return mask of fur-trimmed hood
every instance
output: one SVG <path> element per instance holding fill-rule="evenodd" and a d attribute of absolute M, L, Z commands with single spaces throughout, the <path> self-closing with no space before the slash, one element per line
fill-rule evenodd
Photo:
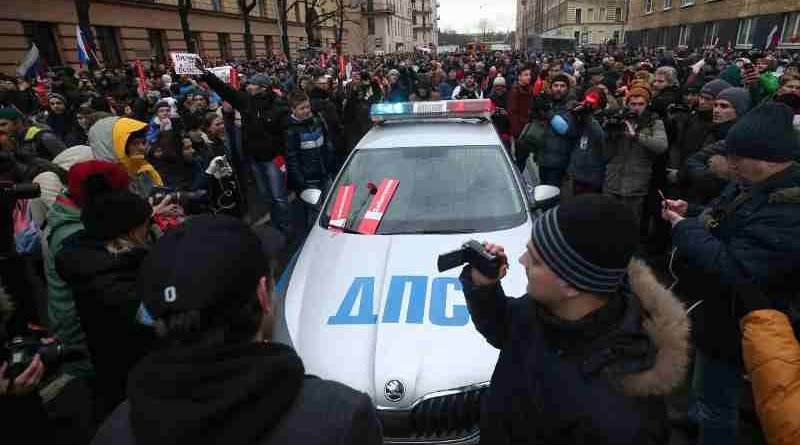
<path fill-rule="evenodd" d="M 628 276 L 632 293 L 638 299 L 642 309 L 641 326 L 644 332 L 651 340 L 656 350 L 656 354 L 653 366 L 643 371 L 625 375 L 622 379 L 623 388 L 627 394 L 638 396 L 663 395 L 671 392 L 683 382 L 688 369 L 690 323 L 683 304 L 667 289 L 658 282 L 651 269 L 643 261 L 635 260 L 630 263 Z"/>

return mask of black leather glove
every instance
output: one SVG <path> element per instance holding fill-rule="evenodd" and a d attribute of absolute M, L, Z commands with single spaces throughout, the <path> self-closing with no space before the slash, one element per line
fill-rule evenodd
<path fill-rule="evenodd" d="M 736 314 L 740 319 L 754 311 L 768 309 L 774 309 L 771 301 L 763 291 L 760 286 L 751 282 L 738 285 L 734 291 Z"/>

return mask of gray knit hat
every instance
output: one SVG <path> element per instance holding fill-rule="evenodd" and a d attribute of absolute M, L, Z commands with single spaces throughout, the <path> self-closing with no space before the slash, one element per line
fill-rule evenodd
<path fill-rule="evenodd" d="M 750 110 L 751 106 L 751 97 L 749 91 L 743 88 L 737 87 L 731 87 L 733 88 L 728 88 L 719 93 L 716 98 L 718 100 L 725 100 L 731 103 L 736 108 L 737 118 L 742 116 Z"/>
<path fill-rule="evenodd" d="M 700 90 L 700 94 L 708 95 L 716 99 L 719 93 L 726 89 L 731 88 L 731 85 L 727 82 L 721 79 L 715 79 L 710 82 L 706 83 Z"/>
<path fill-rule="evenodd" d="M 631 210 L 612 198 L 602 195 L 588 194 L 582 195 L 546 212 L 534 222 L 532 232 L 532 242 L 543 261 L 561 279 L 578 289 L 587 292 L 608 294 L 616 292 L 623 281 L 630 261 L 637 247 L 639 240 L 638 224 Z"/>

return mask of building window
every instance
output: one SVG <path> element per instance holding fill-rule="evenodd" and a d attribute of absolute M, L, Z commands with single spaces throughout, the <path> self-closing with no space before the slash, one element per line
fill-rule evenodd
<path fill-rule="evenodd" d="M 222 10 L 222 0 L 211 0 L 211 2 L 212 10 L 216 12 L 221 12 Z"/>
<path fill-rule="evenodd" d="M 752 45 L 757 23 L 757 18 L 750 17 L 752 18 L 741 19 L 739 22 L 736 44 L 739 45 Z"/>
<path fill-rule="evenodd" d="M 641 42 L 643 46 L 647 46 L 649 43 L 649 30 L 647 29 L 643 29 L 642 32 Z"/>
<path fill-rule="evenodd" d="M 672 8 L 672 0 L 664 0 L 664 4 L 663 9 L 667 10 Z"/>
<path fill-rule="evenodd" d="M 684 7 L 691 6 L 695 4 L 695 0 L 681 0 L 681 7 Z"/>
<path fill-rule="evenodd" d="M 118 38 L 118 31 L 116 28 L 104 26 L 96 26 L 96 32 L 97 39 L 100 48 L 104 63 L 111 66 L 121 65 L 122 61 Z"/>
<path fill-rule="evenodd" d="M 618 21 L 618 22 L 623 20 L 622 15 L 622 8 L 617 7 L 615 11 L 615 20 Z"/>
<path fill-rule="evenodd" d="M 258 11 L 258 15 L 262 17 L 269 17 L 270 13 L 271 3 L 267 4 L 267 0 L 258 0 L 257 5 Z"/>
<path fill-rule="evenodd" d="M 299 3 L 295 3 L 294 8 L 295 21 L 298 22 L 300 22 L 300 10 Z"/>
<path fill-rule="evenodd" d="M 690 39 L 690 35 L 691 29 L 689 25 L 681 25 L 679 31 L 679 36 L 678 45 L 688 45 Z"/>
<path fill-rule="evenodd" d="M 217 33 L 218 42 L 221 58 L 227 60 L 231 58 L 230 47 L 231 49 L 230 40 L 230 36 L 226 33 Z"/>
<path fill-rule="evenodd" d="M 581 24 L 582 22 L 582 10 L 579 8 L 578 7 L 575 11 L 575 16 L 576 24 Z"/>
<path fill-rule="evenodd" d="M 615 30 L 613 33 L 613 39 L 615 43 L 615 44 L 619 44 L 620 31 L 619 30 Z"/>
<path fill-rule="evenodd" d="M 600 20 L 603 21 L 609 20 L 608 19 L 606 15 L 606 9 L 604 8 L 600 8 Z"/>
<path fill-rule="evenodd" d="M 587 21 L 596 21 L 596 18 L 594 14 L 595 10 L 593 8 L 589 8 L 588 11 L 587 17 Z"/>
<path fill-rule="evenodd" d="M 784 20 L 781 42 L 787 44 L 795 44 L 800 43 L 800 12 L 787 13 Z"/>
<path fill-rule="evenodd" d="M 269 35 L 265 35 L 264 38 L 265 43 L 266 51 L 268 55 L 272 53 L 273 47 L 273 37 Z"/>
<path fill-rule="evenodd" d="M 704 44 L 708 46 L 713 46 L 717 44 L 719 37 L 719 22 L 712 22 L 705 25 L 704 38 Z"/>
<path fill-rule="evenodd" d="M 166 54 L 164 42 L 164 32 L 161 30 L 147 29 L 149 41 L 152 51 L 152 57 L 156 59 L 159 62 L 164 62 L 166 59 Z"/>
<path fill-rule="evenodd" d="M 653 0 L 644 0 L 644 2 L 643 9 L 645 13 L 652 13 L 653 11 Z"/>
<path fill-rule="evenodd" d="M 202 55 L 203 53 L 202 48 L 202 44 L 201 33 L 199 32 L 192 32 L 192 40 L 194 44 L 195 50 L 196 53 Z"/>
<path fill-rule="evenodd" d="M 374 35 L 375 33 L 375 21 L 373 17 L 368 17 L 368 35 Z"/>
<path fill-rule="evenodd" d="M 46 22 L 23 22 L 23 29 L 29 45 L 34 43 L 37 47 L 41 58 L 50 66 L 57 66 L 61 65 L 61 59 L 60 55 L 51 24 Z"/>

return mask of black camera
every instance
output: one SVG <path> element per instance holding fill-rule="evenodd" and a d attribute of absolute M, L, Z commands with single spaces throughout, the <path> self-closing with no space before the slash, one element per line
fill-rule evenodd
<path fill-rule="evenodd" d="M 174 189 L 166 187 L 157 187 L 152 188 L 150 195 L 153 200 L 157 204 L 164 200 L 169 195 L 173 204 L 179 204 L 184 207 L 206 206 L 209 202 L 208 192 L 206 190 L 188 191 L 178 191 Z"/>
<path fill-rule="evenodd" d="M 638 119 L 638 115 L 634 112 L 624 108 L 616 111 L 603 111 L 597 114 L 596 117 L 605 130 L 610 139 L 617 139 L 623 136 L 626 129 L 625 122 L 628 121 L 634 121 Z"/>
<path fill-rule="evenodd" d="M 473 266 L 485 276 L 492 279 L 497 278 L 502 265 L 500 257 L 487 251 L 482 244 L 474 240 L 470 240 L 459 249 L 439 256 L 438 258 L 437 265 L 439 272 L 443 272 L 465 264 Z"/>
<path fill-rule="evenodd" d="M 0 201 L 15 201 L 21 199 L 33 199 L 38 197 L 41 195 L 39 184 L 33 183 L 15 183 L 3 181 L 0 181 Z"/>
<path fill-rule="evenodd" d="M 13 337 L 6 345 L 9 364 L 4 377 L 12 381 L 26 370 L 36 355 L 39 355 L 47 371 L 56 369 L 65 362 L 81 360 L 88 357 L 88 353 L 85 347 L 66 346 L 58 340 L 48 344 L 42 344 L 41 336 L 35 333 L 29 333 L 25 335 Z"/>

